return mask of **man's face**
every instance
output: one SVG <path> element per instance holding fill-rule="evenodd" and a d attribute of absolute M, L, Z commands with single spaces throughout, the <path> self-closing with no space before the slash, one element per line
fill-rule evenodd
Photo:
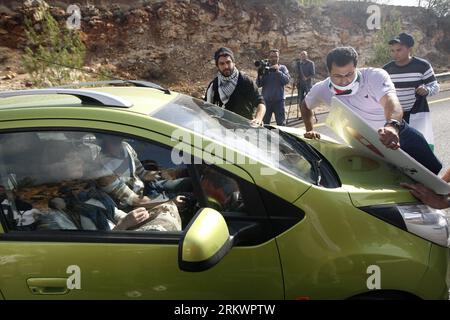
<path fill-rule="evenodd" d="M 233 73 L 234 69 L 234 63 L 230 56 L 220 56 L 218 60 L 217 66 L 219 71 L 223 76 L 227 77 L 231 75 Z"/>
<path fill-rule="evenodd" d="M 115 157 L 120 157 L 123 153 L 122 139 L 115 137 L 106 137 L 102 145 L 102 148 L 105 148 L 104 151 L 106 154 L 111 155 Z"/>
<path fill-rule="evenodd" d="M 395 62 L 400 63 L 404 63 L 408 61 L 410 56 L 410 51 L 412 50 L 408 47 L 404 45 L 400 44 L 394 44 L 390 45 L 390 51 L 391 57 Z"/>
<path fill-rule="evenodd" d="M 277 52 L 270 52 L 269 55 L 268 59 L 271 65 L 275 65 L 278 64 L 279 58 L 279 53 Z"/>
<path fill-rule="evenodd" d="M 331 81 L 335 84 L 339 86 L 345 87 L 346 86 L 352 82 L 356 76 L 356 68 L 353 63 L 354 62 L 350 62 L 350 63 L 344 66 L 340 67 L 333 63 L 330 71 L 330 75 Z"/>
<path fill-rule="evenodd" d="M 304 52 L 301 52 L 299 56 L 300 56 L 300 60 L 302 60 L 302 61 L 306 59 L 307 59 L 307 55 L 306 52 L 302 51 Z"/>

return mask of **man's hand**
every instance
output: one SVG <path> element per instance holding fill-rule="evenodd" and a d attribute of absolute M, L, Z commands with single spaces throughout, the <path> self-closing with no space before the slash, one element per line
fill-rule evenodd
<path fill-rule="evenodd" d="M 444 209 L 449 207 L 449 204 L 447 200 L 448 196 L 439 195 L 435 193 L 431 190 L 421 184 L 417 183 L 413 184 L 407 183 L 399 183 L 403 187 L 409 189 L 411 194 L 425 204 L 436 209 Z"/>
<path fill-rule="evenodd" d="M 251 125 L 249 126 L 256 127 L 263 126 L 263 120 L 261 119 L 255 118 L 251 120 L 250 120 L 249 124 Z"/>
<path fill-rule="evenodd" d="M 305 139 L 306 138 L 313 139 L 320 139 L 320 133 L 319 133 L 315 131 L 309 131 L 304 134 Z"/>
<path fill-rule="evenodd" d="M 183 195 L 179 195 L 172 199 L 173 201 L 177 206 L 178 207 L 184 208 L 187 205 L 188 201 L 188 197 L 187 197 Z"/>
<path fill-rule="evenodd" d="M 415 90 L 418 95 L 423 96 L 427 96 L 429 94 L 429 90 L 423 85 L 420 86 Z"/>
<path fill-rule="evenodd" d="M 273 69 L 273 71 L 278 71 L 279 69 L 279 64 L 275 64 L 275 65 L 270 66 L 270 69 Z"/>
<path fill-rule="evenodd" d="M 388 148 L 395 150 L 399 148 L 400 148 L 399 136 L 397 131 L 394 127 L 390 126 L 388 126 L 378 129 L 379 138 L 382 143 Z"/>
<path fill-rule="evenodd" d="M 123 218 L 118 222 L 114 229 L 117 230 L 126 230 L 135 226 L 141 223 L 150 218 L 150 213 L 144 208 L 142 206 L 131 211 Z"/>

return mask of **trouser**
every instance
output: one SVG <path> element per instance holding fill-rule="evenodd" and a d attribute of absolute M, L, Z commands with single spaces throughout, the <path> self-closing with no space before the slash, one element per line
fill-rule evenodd
<path fill-rule="evenodd" d="M 266 105 L 266 112 L 263 119 L 264 124 L 270 124 L 271 118 L 272 118 L 272 114 L 275 113 L 276 124 L 281 126 L 285 124 L 285 100 L 283 99 L 284 100 L 274 101 L 265 101 Z"/>
<path fill-rule="evenodd" d="M 298 102 L 301 103 L 304 99 L 309 91 L 310 91 L 311 87 L 311 86 L 308 85 L 303 83 L 299 83 L 297 84 L 298 92 Z"/>
<path fill-rule="evenodd" d="M 437 175 L 442 168 L 442 164 L 439 160 L 435 155 L 424 137 L 420 132 L 413 128 L 409 126 L 405 120 L 402 120 L 399 136 L 401 149 L 407 153 L 413 158 L 424 166 L 432 172 Z"/>

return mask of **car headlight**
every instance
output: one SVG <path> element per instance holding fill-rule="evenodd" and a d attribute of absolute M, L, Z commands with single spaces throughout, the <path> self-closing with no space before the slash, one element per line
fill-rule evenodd
<path fill-rule="evenodd" d="M 448 218 L 443 210 L 434 209 L 426 205 L 420 204 L 406 204 L 404 205 L 384 205 L 378 206 L 360 207 L 360 209 L 374 216 L 402 229 L 441 246 L 450 247 L 450 230 Z"/>
<path fill-rule="evenodd" d="M 414 205 L 401 205 L 397 207 L 405 222 L 408 231 L 432 242 L 444 246 L 450 246 L 449 237 L 449 222 L 444 211 L 432 208 L 428 206 L 416 204 Z"/>

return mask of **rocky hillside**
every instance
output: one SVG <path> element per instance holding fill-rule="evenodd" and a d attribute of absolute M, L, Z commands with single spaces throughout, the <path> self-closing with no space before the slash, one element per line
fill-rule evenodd
<path fill-rule="evenodd" d="M 289 65 L 300 50 L 308 50 L 311 59 L 315 60 L 321 77 L 326 75 L 323 59 L 328 51 L 337 45 L 352 45 L 360 52 L 362 65 L 371 57 L 373 37 L 376 31 L 369 31 L 366 26 L 368 4 L 351 2 L 331 2 L 321 7 L 302 7 L 294 0 L 162 0 L 118 1 L 91 0 L 78 3 L 81 10 L 81 30 L 82 38 L 88 49 L 87 69 L 93 71 L 100 66 L 106 66 L 122 77 L 147 79 L 183 92 L 199 95 L 216 72 L 212 54 L 219 46 L 228 46 L 235 51 L 238 67 L 255 77 L 253 61 L 263 57 L 269 48 L 276 47 L 281 50 L 281 62 Z M 448 71 L 450 62 L 450 18 L 441 21 L 421 8 L 382 6 L 382 23 L 398 15 L 407 31 L 414 34 L 417 40 L 417 54 L 430 60 L 438 71 Z M 27 78 L 20 65 L 20 56 L 25 44 L 23 17 L 30 14 L 36 1 L 0 1 L 0 88 L 22 87 L 27 85 Z M 68 19 L 66 9 L 73 1 L 47 1 L 55 18 L 62 24 Z"/>

